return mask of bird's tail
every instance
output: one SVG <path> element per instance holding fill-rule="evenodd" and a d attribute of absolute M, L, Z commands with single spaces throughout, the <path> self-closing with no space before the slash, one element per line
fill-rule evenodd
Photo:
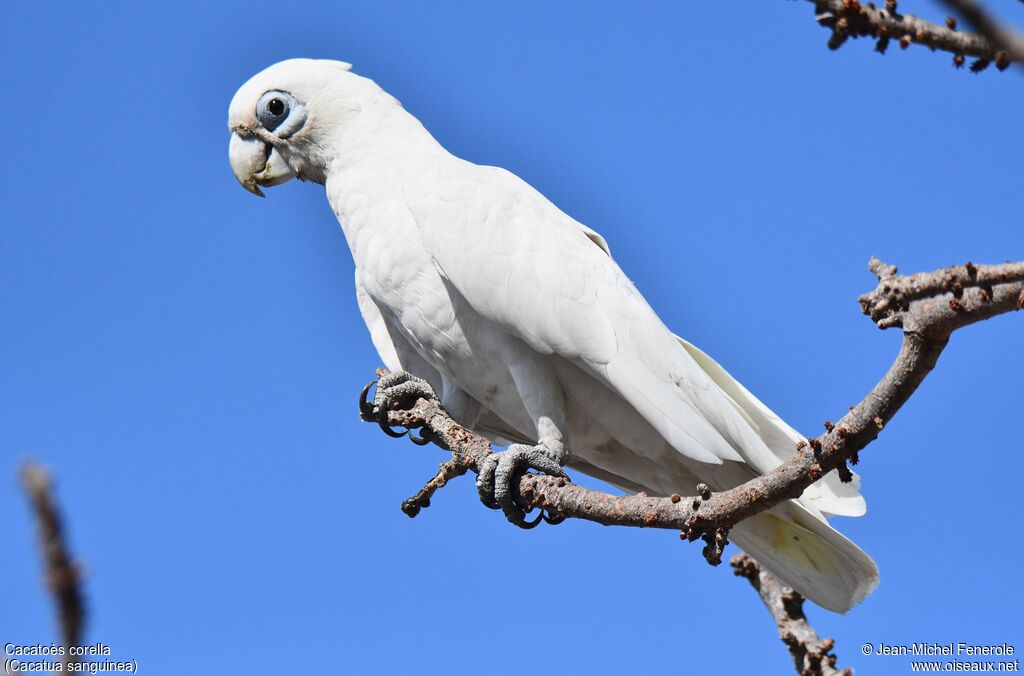
<path fill-rule="evenodd" d="M 878 585 L 878 569 L 871 557 L 830 525 L 797 502 L 791 501 L 742 521 L 730 532 L 730 539 L 781 580 L 820 606 L 843 614 L 858 603 Z"/>

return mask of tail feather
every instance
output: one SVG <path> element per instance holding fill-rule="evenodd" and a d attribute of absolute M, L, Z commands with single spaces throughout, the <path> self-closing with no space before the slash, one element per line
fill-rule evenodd
<path fill-rule="evenodd" d="M 807 440 L 768 408 L 712 358 L 698 348 L 677 335 L 677 340 L 722 391 L 738 412 L 755 430 L 775 456 L 776 461 L 772 466 L 787 460 L 795 455 L 797 442 Z M 860 484 L 859 477 L 854 473 L 853 482 L 843 483 L 836 473 L 830 473 L 808 488 L 802 497 L 809 502 L 808 506 L 827 514 L 850 516 L 862 516 L 866 510 L 865 501 L 859 492 Z M 771 468 L 766 466 L 754 468 L 762 472 L 767 471 Z"/>
<path fill-rule="evenodd" d="M 822 607 L 843 614 L 864 599 L 878 584 L 878 570 L 874 561 L 855 544 L 799 503 L 790 502 L 745 520 L 732 529 L 730 538 L 769 571 L 800 593 Z"/>

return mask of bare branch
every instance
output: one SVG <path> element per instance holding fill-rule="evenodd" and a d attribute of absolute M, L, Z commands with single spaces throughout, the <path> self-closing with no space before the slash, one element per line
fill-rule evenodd
<path fill-rule="evenodd" d="M 1011 61 L 1024 62 L 1024 38 L 1002 25 L 979 3 L 974 0 L 941 0 L 944 4 L 957 13 L 986 39 L 996 50 L 1005 52 L 1009 57 Z"/>
<path fill-rule="evenodd" d="M 837 658 L 832 652 L 834 640 L 830 638 L 820 639 L 803 612 L 804 597 L 761 568 L 759 564 L 746 554 L 740 553 L 733 556 L 730 562 L 735 575 L 746 578 L 758 593 L 774 620 L 781 640 L 787 646 L 798 674 L 809 676 L 847 676 L 852 673 L 850 669 L 838 670 L 836 666 Z"/>
<path fill-rule="evenodd" d="M 868 265 L 882 282 L 876 290 L 861 297 L 862 310 L 883 328 L 902 325 L 903 314 L 902 309 L 910 302 L 948 292 L 952 294 L 952 300 L 963 300 L 964 289 L 978 288 L 978 300 L 992 301 L 993 286 L 1024 281 L 1024 263 L 978 267 L 969 262 L 963 266 L 947 268 L 928 273 L 920 273 L 910 276 L 896 277 L 895 268 L 873 258 Z M 980 319 L 972 316 L 973 321 Z"/>
<path fill-rule="evenodd" d="M 26 463 L 21 470 L 22 482 L 35 513 L 40 547 L 43 559 L 46 584 L 53 596 L 56 606 L 62 641 L 66 651 L 62 661 L 65 671 L 69 670 L 68 665 L 79 660 L 70 655 L 70 647 L 80 645 L 84 626 L 85 610 L 83 596 L 80 589 L 80 572 L 66 545 L 61 518 L 52 495 L 52 482 L 47 472 L 38 465 Z"/>
<path fill-rule="evenodd" d="M 969 19 L 967 11 L 960 7 L 968 21 L 979 29 L 979 34 L 957 31 L 955 21 L 947 21 L 947 25 L 939 25 L 909 14 L 899 14 L 895 0 L 880 2 L 880 7 L 873 2 L 861 2 L 857 0 L 810 0 L 815 5 L 817 22 L 833 31 L 828 43 L 829 49 L 839 49 L 849 38 L 868 37 L 876 40 L 876 52 L 885 53 L 891 41 L 897 41 L 902 49 L 917 44 L 954 54 L 954 65 L 961 67 L 966 56 L 977 59 L 970 69 L 976 73 L 994 62 L 999 70 L 1003 70 L 1013 62 L 1024 62 L 1024 52 L 1021 48 L 1021 37 L 992 21 L 975 23 Z M 950 5 L 971 6 L 982 17 L 988 17 L 973 0 L 943 0 Z"/>
<path fill-rule="evenodd" d="M 646 495 L 617 496 L 581 487 L 564 478 L 527 473 L 520 480 L 517 499 L 525 509 L 543 509 L 562 518 L 577 518 L 608 525 L 678 529 L 685 540 L 704 540 L 703 556 L 713 565 L 719 565 L 729 530 L 738 522 L 782 502 L 800 496 L 807 487 L 834 469 L 847 481 L 852 477 L 846 462 L 857 464 L 858 452 L 873 440 L 931 371 L 954 330 L 1003 313 L 1024 309 L 1024 263 L 979 266 L 972 263 L 909 276 L 898 276 L 896 268 L 873 258 L 868 265 L 880 280 L 876 290 L 859 298 L 862 309 L 880 328 L 903 327 L 904 338 L 896 360 L 872 391 L 836 423 L 825 423 L 826 433 L 797 445 L 795 456 L 775 469 L 734 488 L 714 494 L 701 483 L 693 496 L 650 497 Z M 820 639 L 802 612 L 802 597 L 743 554 L 733 558 L 733 569 L 751 582 L 770 611 L 800 673 L 826 676 L 843 673 L 836 670 L 832 639 Z M 438 405 L 420 397 L 409 409 L 387 411 L 387 424 L 424 429 L 424 437 L 453 453 L 430 482 L 401 507 L 411 517 L 429 505 L 433 493 L 453 478 L 469 471 L 478 472 L 483 461 L 492 451 L 487 440 L 460 426 Z"/>
<path fill-rule="evenodd" d="M 798 498 L 807 487 L 834 469 L 849 477 L 847 462 L 857 464 L 858 452 L 874 439 L 932 369 L 953 331 L 969 324 L 1018 309 L 1024 304 L 1024 262 L 987 266 L 964 265 L 906 277 L 896 275 L 895 268 L 873 259 L 869 266 L 880 277 L 877 290 L 860 298 L 862 308 L 880 327 L 903 326 L 904 338 L 899 354 L 887 373 L 864 399 L 835 423 L 827 423 L 827 432 L 798 445 L 796 455 L 777 468 L 729 490 L 706 495 L 657 497 L 643 495 L 617 496 L 585 488 L 556 477 L 526 473 L 520 481 L 518 499 L 525 508 L 543 509 L 561 516 L 592 521 L 606 525 L 678 529 L 687 540 L 705 540 L 704 554 L 714 565 L 719 562 L 725 535 L 736 523 L 788 499 Z M 422 398 L 410 409 L 388 412 L 388 421 L 391 425 L 426 429 L 431 440 L 454 454 L 432 481 L 402 506 L 412 516 L 429 503 L 430 496 L 450 479 L 469 470 L 475 472 L 491 450 L 487 440 L 458 425 L 442 408 Z"/>

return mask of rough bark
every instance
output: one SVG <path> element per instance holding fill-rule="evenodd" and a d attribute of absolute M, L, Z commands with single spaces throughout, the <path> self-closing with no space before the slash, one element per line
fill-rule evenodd
<path fill-rule="evenodd" d="M 821 639 L 803 612 L 804 598 L 796 591 L 782 583 L 779 579 L 764 571 L 756 561 L 743 552 L 733 556 L 730 562 L 735 575 L 746 578 L 757 592 L 775 622 L 780 639 L 786 646 L 793 660 L 796 671 L 803 676 L 848 676 L 853 672 L 849 669 L 840 670 L 836 667 L 837 657 L 832 651 L 836 642 L 830 638 Z"/>

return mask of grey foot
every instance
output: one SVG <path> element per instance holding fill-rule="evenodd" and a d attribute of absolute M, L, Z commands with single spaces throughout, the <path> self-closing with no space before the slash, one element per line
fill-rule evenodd
<path fill-rule="evenodd" d="M 374 383 L 368 383 L 361 392 L 359 405 L 360 416 L 364 421 L 377 422 L 383 431 L 390 436 L 398 438 L 404 436 L 407 432 L 396 432 L 388 423 L 388 411 L 398 407 L 404 403 L 421 397 L 438 403 L 438 399 L 433 389 L 427 381 L 403 371 L 386 374 L 376 382 L 376 390 L 373 404 L 367 400 L 367 396 Z M 414 442 L 422 444 L 427 443 L 425 439 L 409 436 Z"/>
<path fill-rule="evenodd" d="M 482 502 L 491 509 L 501 509 L 511 523 L 524 528 L 534 528 L 542 519 L 551 523 L 560 523 L 563 518 L 546 514 L 542 511 L 540 516 L 531 522 L 526 520 L 526 510 L 515 500 L 515 490 L 521 475 L 531 468 L 555 476 L 568 478 L 563 469 L 543 445 L 531 446 L 520 444 L 514 444 L 504 451 L 490 455 L 484 460 L 477 478 L 477 488 Z"/>

